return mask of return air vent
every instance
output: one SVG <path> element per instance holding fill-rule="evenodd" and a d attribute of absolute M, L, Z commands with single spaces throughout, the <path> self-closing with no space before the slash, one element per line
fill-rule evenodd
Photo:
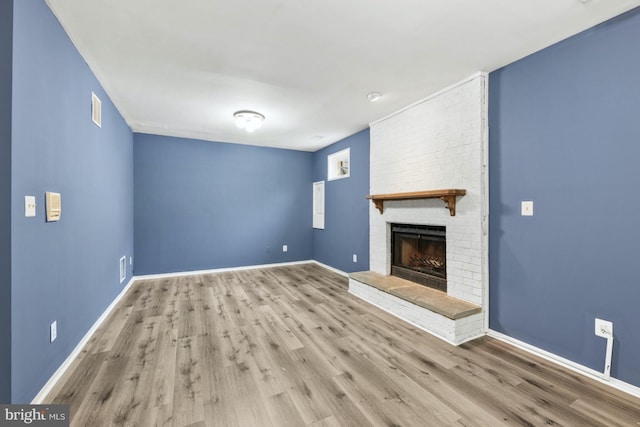
<path fill-rule="evenodd" d="M 119 271 L 120 283 L 122 283 L 126 278 L 126 256 L 125 258 L 124 256 L 120 258 L 119 263 Z"/>
<path fill-rule="evenodd" d="M 94 123 L 99 127 L 101 127 L 101 101 L 96 94 L 92 92 L 91 103 L 91 116 L 93 123 Z"/>

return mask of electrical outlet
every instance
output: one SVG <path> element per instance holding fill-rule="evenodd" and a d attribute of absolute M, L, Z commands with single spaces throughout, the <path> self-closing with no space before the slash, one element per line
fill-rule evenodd
<path fill-rule="evenodd" d="M 283 252 L 287 252 L 288 251 L 288 247 L 287 245 L 283 245 L 282 250 Z"/>
<path fill-rule="evenodd" d="M 50 328 L 50 342 L 54 342 L 57 337 L 57 321 L 55 321 L 51 323 Z"/>
<path fill-rule="evenodd" d="M 613 337 L 613 324 L 612 322 L 596 318 L 595 321 L 595 335 L 605 338 Z"/>
<path fill-rule="evenodd" d="M 522 201 L 521 204 L 521 215 L 524 216 L 533 216 L 533 201 Z"/>
<path fill-rule="evenodd" d="M 357 263 L 357 254 L 353 254 L 353 262 L 356 263 Z"/>
<path fill-rule="evenodd" d="M 611 365 L 612 361 L 613 342 L 614 338 L 613 333 L 613 322 L 595 318 L 595 335 L 601 337 L 606 338 L 607 342 L 605 360 L 603 375 L 603 378 L 608 381 L 610 380 Z"/>

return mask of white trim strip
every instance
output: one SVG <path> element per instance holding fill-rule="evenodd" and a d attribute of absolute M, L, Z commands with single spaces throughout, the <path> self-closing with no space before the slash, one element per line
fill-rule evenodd
<path fill-rule="evenodd" d="M 89 341 L 93 335 L 113 310 L 119 302 L 135 282 L 135 278 L 133 276 L 127 284 L 96 321 L 79 342 L 74 349 L 54 373 L 32 401 L 31 404 L 41 404 L 46 396 L 53 388 L 57 382 L 64 374 L 81 352 L 83 348 Z"/>
<path fill-rule="evenodd" d="M 523 350 L 575 372 L 583 375 L 636 397 L 640 397 L 640 387 L 638 387 L 612 377 L 608 381 L 604 378 L 602 373 L 567 359 L 521 341 L 501 333 L 493 330 L 489 330 L 487 335 L 498 340 L 505 342 Z"/>

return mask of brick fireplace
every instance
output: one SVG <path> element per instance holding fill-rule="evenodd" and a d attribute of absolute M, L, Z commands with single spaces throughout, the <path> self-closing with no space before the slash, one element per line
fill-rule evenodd
<path fill-rule="evenodd" d="M 488 237 L 486 210 L 488 203 L 486 174 L 487 106 L 487 75 L 479 73 L 416 104 L 371 125 L 370 195 L 425 191 L 443 189 L 465 189 L 464 195 L 457 197 L 457 205 L 452 212 L 437 198 L 428 198 L 384 201 L 384 205 L 370 206 L 370 272 L 383 276 L 391 276 L 396 250 L 392 241 L 393 230 L 408 225 L 415 230 L 424 229 L 446 231 L 440 254 L 404 255 L 415 258 L 413 264 L 431 264 L 446 284 L 438 290 L 447 300 L 457 300 L 479 306 L 481 311 L 457 320 L 422 307 L 409 307 L 405 301 L 398 302 L 396 296 L 367 287 L 365 283 L 350 278 L 350 292 L 454 344 L 459 344 L 485 333 L 487 257 Z M 409 274 L 403 278 L 419 282 Z M 414 242 L 404 244 L 408 251 Z"/>

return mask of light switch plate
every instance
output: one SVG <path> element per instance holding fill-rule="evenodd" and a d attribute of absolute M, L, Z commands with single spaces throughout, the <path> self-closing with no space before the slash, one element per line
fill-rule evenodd
<path fill-rule="evenodd" d="M 521 204 L 521 215 L 524 216 L 533 216 L 533 201 L 522 201 Z"/>
<path fill-rule="evenodd" d="M 35 217 L 36 215 L 36 201 L 35 196 L 25 196 L 25 217 Z"/>
<path fill-rule="evenodd" d="M 45 192 L 46 216 L 46 222 L 58 221 L 60 220 L 61 210 L 61 196 L 59 193 L 49 192 Z"/>

